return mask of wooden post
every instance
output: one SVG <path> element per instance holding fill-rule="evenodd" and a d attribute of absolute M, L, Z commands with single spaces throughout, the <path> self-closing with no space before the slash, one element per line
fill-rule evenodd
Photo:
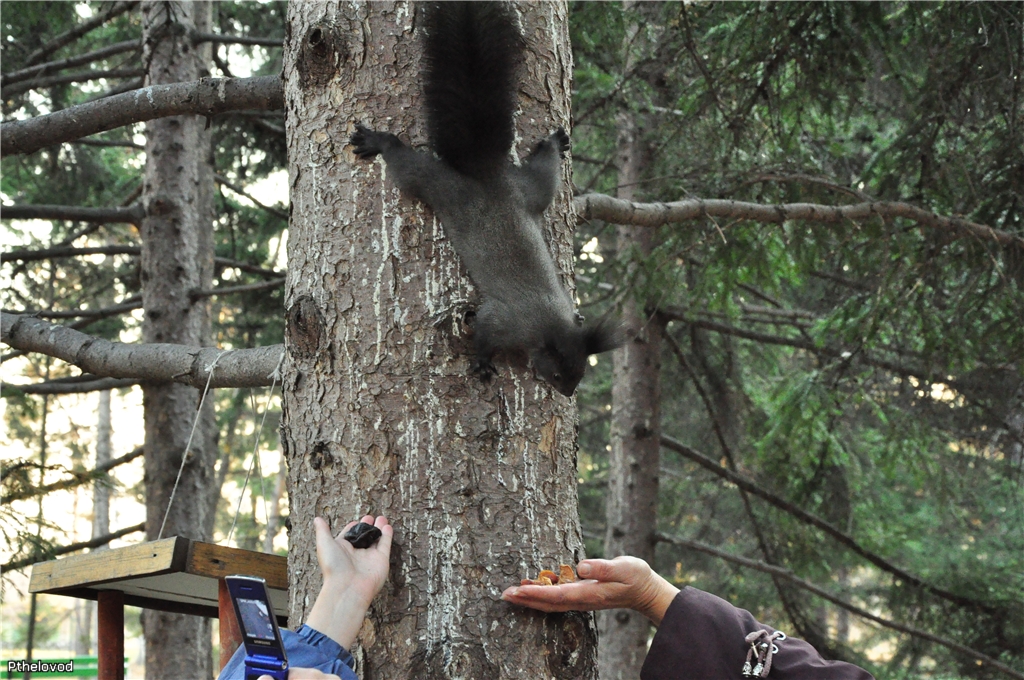
<path fill-rule="evenodd" d="M 223 669 L 242 642 L 242 638 L 228 588 L 224 578 L 219 578 L 218 583 L 219 640 L 220 644 L 220 669 Z"/>
<path fill-rule="evenodd" d="M 97 593 L 98 598 L 98 680 L 124 680 L 124 593 L 117 590 L 102 590 Z"/>

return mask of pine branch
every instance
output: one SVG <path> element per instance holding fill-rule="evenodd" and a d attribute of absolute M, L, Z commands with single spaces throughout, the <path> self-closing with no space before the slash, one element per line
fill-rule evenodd
<path fill-rule="evenodd" d="M 130 207 L 111 207 L 97 208 L 61 205 L 18 205 L 0 206 L 0 219 L 15 219 L 70 220 L 82 222 L 123 223 L 139 225 L 145 216 L 145 211 L 141 204 L 136 204 Z"/>
<path fill-rule="evenodd" d="M 835 596 L 812 583 L 795 575 L 788 569 L 724 552 L 702 542 L 673 537 L 662 533 L 656 533 L 656 540 L 708 554 L 730 562 L 784 579 L 856 615 L 891 629 L 930 641 L 960 653 L 998 670 L 1013 678 L 1024 680 L 1024 675 L 1001 662 L 971 648 L 951 640 L 911 626 L 885 619 Z"/>
<path fill-rule="evenodd" d="M 89 146 L 104 147 L 117 147 L 130 148 L 138 150 L 144 150 L 146 146 L 130 141 L 107 140 L 97 139 L 77 139 L 69 143 Z"/>
<path fill-rule="evenodd" d="M 194 301 L 204 298 L 216 296 L 221 296 L 238 293 L 252 292 L 256 292 L 275 289 L 283 286 L 285 282 L 284 277 L 251 284 L 232 286 L 221 286 L 207 290 L 196 290 L 190 292 L 190 298 Z"/>
<path fill-rule="evenodd" d="M 139 39 L 135 39 L 113 44 L 87 53 L 64 59 L 43 63 L 0 75 L 0 85 L 5 86 L 17 82 L 42 76 L 57 71 L 97 61 L 125 52 L 141 49 L 143 42 Z"/>
<path fill-rule="evenodd" d="M 144 78 L 139 78 L 133 81 L 128 81 L 116 86 L 105 92 L 98 94 L 83 102 L 83 105 L 91 103 L 111 97 L 115 95 L 137 90 L 143 86 L 144 82 Z"/>
<path fill-rule="evenodd" d="M 106 255 L 130 255 L 139 256 L 140 248 L 136 246 L 103 246 L 99 247 L 76 248 L 72 247 L 60 247 L 32 250 L 28 249 L 14 250 L 3 254 L 3 261 L 17 261 L 26 262 L 97 254 Z"/>
<path fill-rule="evenodd" d="M 191 33 L 191 37 L 194 44 L 206 42 L 225 44 L 233 44 L 252 45 L 270 47 L 283 47 L 284 42 L 283 38 L 256 37 L 206 33 L 196 31 Z"/>
<path fill-rule="evenodd" d="M 207 383 L 210 367 L 217 360 L 211 387 L 257 387 L 270 385 L 284 351 L 283 345 L 223 351 L 212 347 L 192 347 L 181 345 L 157 343 L 147 344 L 127 344 L 109 341 L 39 319 L 15 314 L 3 314 L 0 318 L 0 330 L 3 342 L 18 350 L 43 353 L 79 367 L 83 371 L 103 377 L 130 378 L 151 382 L 173 381 L 202 389 Z"/>
<path fill-rule="evenodd" d="M 68 31 L 54 38 L 31 54 L 25 59 L 25 66 L 37 65 L 44 59 L 54 52 L 76 40 L 83 35 L 121 14 L 131 9 L 138 3 L 134 1 L 130 2 L 119 2 L 105 12 L 97 15 Z"/>
<path fill-rule="evenodd" d="M 263 210 L 287 222 L 289 218 L 287 213 L 267 205 L 252 196 L 241 187 L 231 182 L 225 177 L 216 173 L 214 177 L 219 184 L 228 188 L 235 193 L 247 199 Z"/>
<path fill-rule="evenodd" d="M 145 522 L 127 528 L 86 541 L 70 544 L 41 554 L 37 553 L 29 557 L 9 562 L 0 567 L 1 572 L 20 569 L 46 559 L 85 549 L 90 549 L 105 545 L 114 540 L 129 534 L 145 530 Z"/>
<path fill-rule="evenodd" d="M 215 257 L 215 265 L 224 268 L 234 268 L 245 272 L 254 274 L 268 278 L 280 277 L 282 278 L 286 276 L 286 270 L 280 270 L 268 269 L 257 265 L 222 257 Z"/>
<path fill-rule="evenodd" d="M 82 318 L 100 319 L 118 315 L 143 307 L 141 295 L 133 295 L 114 305 L 103 308 L 79 310 L 31 310 L 13 311 L 3 310 L 3 314 L 17 314 L 37 318 L 46 319 Z"/>
<path fill-rule="evenodd" d="M 31 80 L 27 80 L 4 87 L 0 94 L 4 99 L 15 96 L 28 91 L 56 85 L 68 84 L 103 79 L 114 79 L 137 78 L 145 75 L 145 70 L 140 68 L 126 69 L 93 70 L 71 73 L 38 77 Z"/>
<path fill-rule="evenodd" d="M 220 113 L 241 109 L 282 109 L 284 104 L 282 84 L 278 75 L 240 79 L 204 78 L 198 81 L 151 86 L 97 100 L 26 120 L 5 122 L 0 128 L 0 155 L 25 154 L 50 146 L 131 124 L 162 117 L 191 114 L 210 117 Z"/>
<path fill-rule="evenodd" d="M 815 354 L 841 360 L 853 360 L 866 365 L 883 369 L 902 376 L 920 378 L 932 383 L 952 384 L 953 382 L 948 374 L 930 371 L 920 367 L 908 366 L 875 357 L 862 350 L 852 351 L 846 349 L 817 345 L 808 339 L 786 337 L 748 330 L 710 320 L 690 318 L 684 311 L 674 308 L 662 308 L 657 311 L 668 319 L 682 322 L 694 327 L 761 343 L 801 349 Z"/>
<path fill-rule="evenodd" d="M 7 398 L 12 393 L 31 394 L 62 395 L 69 394 L 80 394 L 129 387 L 139 384 L 139 380 L 131 378 L 96 378 L 89 381 L 74 383 L 69 383 L 54 381 L 48 381 L 30 384 L 5 383 L 0 388 L 0 396 Z"/>
<path fill-rule="evenodd" d="M 802 203 L 768 205 L 717 199 L 695 199 L 666 203 L 635 203 L 600 194 L 585 194 L 574 199 L 574 206 L 581 219 L 598 219 L 622 225 L 657 227 L 672 223 L 696 220 L 705 217 L 743 219 L 767 223 L 783 223 L 790 220 L 801 220 L 826 224 L 839 224 L 849 221 L 859 221 L 877 217 L 885 219 L 906 218 L 925 226 L 937 228 L 956 238 L 972 238 L 1024 253 L 1024 238 L 1010 233 L 960 218 L 941 216 L 907 203 L 880 201 L 838 206 Z"/>
<path fill-rule="evenodd" d="M 15 501 L 47 494 L 54 491 L 77 487 L 99 478 L 113 468 L 134 460 L 145 453 L 141 446 L 124 455 L 110 460 L 98 466 L 92 470 L 79 472 L 69 471 L 71 477 L 64 480 L 40 487 L 15 491 L 0 498 L 0 504 L 8 504 Z"/>
<path fill-rule="evenodd" d="M 764 489 L 748 478 L 724 468 L 703 454 L 666 435 L 661 435 L 661 445 L 678 453 L 745 491 L 762 499 L 799 520 L 821 530 L 852 551 L 877 567 L 903 580 L 912 586 L 919 588 L 939 597 L 964 607 L 981 610 L 992 613 L 992 607 L 968 598 L 963 597 L 929 584 L 862 546 L 853 538 L 819 517 Z"/>
<path fill-rule="evenodd" d="M 72 330 L 80 330 L 89 326 L 105 318 L 122 314 L 128 311 L 133 311 L 141 306 L 135 302 L 132 302 L 104 308 L 84 317 L 73 323 L 61 327 Z M 29 353 L 28 351 L 17 350 L 0 356 L 0 364 L 25 355 Z"/>
<path fill-rule="evenodd" d="M 68 247 L 59 247 L 33 250 L 29 249 L 16 250 L 0 254 L 0 258 L 4 261 L 20 261 L 25 262 L 72 257 L 97 254 L 108 255 L 125 255 L 140 256 L 141 248 L 137 246 L 101 246 L 80 248 Z M 287 273 L 282 270 L 272 270 L 257 265 L 223 257 L 215 257 L 215 265 L 224 268 L 232 268 L 266 277 L 284 277 Z"/>

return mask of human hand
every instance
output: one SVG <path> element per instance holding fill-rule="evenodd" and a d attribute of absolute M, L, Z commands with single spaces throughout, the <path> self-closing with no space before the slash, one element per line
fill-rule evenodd
<path fill-rule="evenodd" d="M 358 522 L 349 522 L 335 538 L 325 519 L 318 517 L 314 519 L 318 560 L 323 576 L 323 585 L 305 623 L 338 642 L 344 648 L 349 649 L 356 638 L 364 616 L 371 602 L 387 580 L 393 529 L 385 516 L 375 517 L 368 515 L 359 520 L 378 527 L 382 534 L 379 540 L 369 548 L 356 549 L 341 536 Z"/>
<path fill-rule="evenodd" d="M 342 680 L 339 676 L 333 674 L 329 674 L 314 668 L 290 668 L 288 674 L 288 680 Z M 272 676 L 266 675 L 258 677 L 258 680 L 273 680 Z"/>
<path fill-rule="evenodd" d="M 360 521 L 374 526 L 381 530 L 381 538 L 373 545 L 364 549 L 356 549 L 342 535 L 359 522 L 349 522 L 336 537 L 332 535 L 325 519 L 318 517 L 314 519 L 318 560 L 325 583 L 331 582 L 334 587 L 351 589 L 364 596 L 367 607 L 386 582 L 389 568 L 389 559 L 393 530 L 386 517 L 366 515 Z"/>
<path fill-rule="evenodd" d="M 620 608 L 634 609 L 650 619 L 655 625 L 659 625 L 668 607 L 679 590 L 653 571 L 645 561 L 634 557 L 621 556 L 611 560 L 596 559 L 584 560 L 577 565 L 577 574 L 586 580 L 549 586 L 528 585 L 525 580 L 523 585 L 506 589 L 502 594 L 502 599 L 511 603 L 548 612 L 557 612 L 574 610 L 583 611 Z"/>

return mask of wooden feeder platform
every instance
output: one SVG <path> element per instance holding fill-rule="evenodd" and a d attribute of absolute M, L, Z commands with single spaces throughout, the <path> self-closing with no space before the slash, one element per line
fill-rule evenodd
<path fill-rule="evenodd" d="M 262 577 L 266 582 L 274 612 L 282 626 L 286 625 L 288 608 L 287 557 L 221 546 L 180 537 L 171 537 L 162 540 L 76 555 L 33 565 L 29 589 L 31 593 L 61 595 L 98 601 L 99 678 L 103 680 L 123 680 L 124 667 L 123 608 L 125 604 L 150 609 L 203 616 L 220 620 L 220 659 L 222 668 L 242 641 L 232 604 L 222 577 L 237 574 Z"/>

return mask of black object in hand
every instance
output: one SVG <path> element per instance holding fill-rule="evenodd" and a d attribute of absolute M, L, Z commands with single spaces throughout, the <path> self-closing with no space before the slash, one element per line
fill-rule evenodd
<path fill-rule="evenodd" d="M 368 523 L 360 522 L 344 533 L 343 538 L 351 543 L 355 549 L 360 549 L 369 548 L 381 537 L 382 533 L 380 529 Z"/>

